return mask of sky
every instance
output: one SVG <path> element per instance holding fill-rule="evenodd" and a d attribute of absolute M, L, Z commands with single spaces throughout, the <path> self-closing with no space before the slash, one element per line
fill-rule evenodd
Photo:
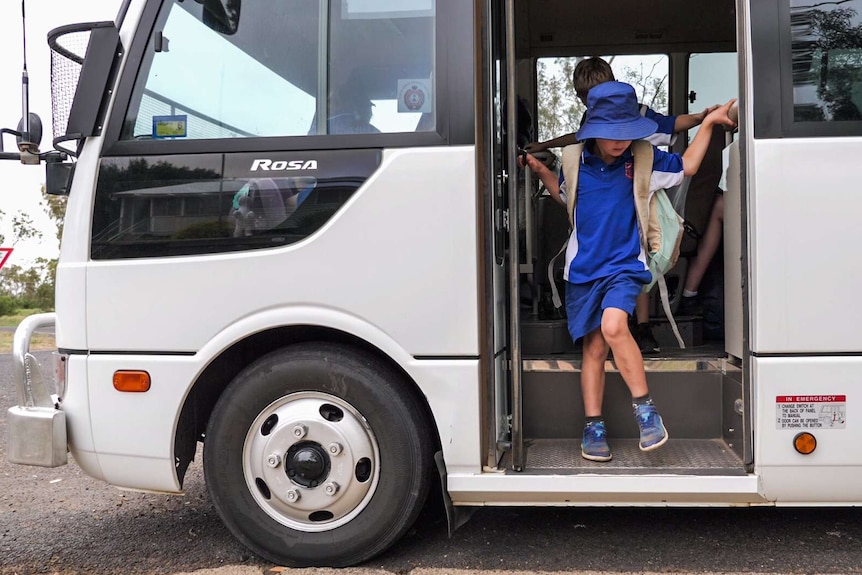
<path fill-rule="evenodd" d="M 43 123 L 42 152 L 51 149 L 52 134 L 50 88 L 50 52 L 47 45 L 47 35 L 50 30 L 62 25 L 91 21 L 114 20 L 122 0 L 25 0 L 26 13 L 27 66 L 29 78 L 29 110 L 39 115 Z M 6 213 L 0 225 L 0 232 L 6 235 L 6 243 L 0 247 L 12 247 L 8 223 L 16 212 L 25 211 L 44 234 L 42 241 L 17 244 L 7 264 L 26 265 L 36 257 L 56 258 L 59 248 L 52 225 L 41 205 L 41 187 L 45 179 L 44 165 L 30 166 L 7 160 L 0 162 L 0 210 Z M 23 66 L 22 0 L 1 0 L 0 5 L 0 110 L 0 127 L 15 129 L 22 114 L 21 78 Z M 14 137 L 7 135 L 3 139 L 3 149 L 7 152 L 17 151 Z"/>

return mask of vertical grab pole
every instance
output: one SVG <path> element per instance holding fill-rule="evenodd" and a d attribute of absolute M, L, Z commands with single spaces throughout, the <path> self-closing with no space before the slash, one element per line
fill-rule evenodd
<path fill-rule="evenodd" d="M 506 141 L 508 174 L 507 182 L 508 190 L 508 226 L 509 238 L 508 269 L 510 334 L 509 341 L 511 379 L 512 377 L 512 466 L 515 471 L 522 471 L 524 467 L 524 450 L 522 420 L 522 357 L 520 335 L 520 252 L 517 162 L 517 108 L 516 89 L 514 0 L 506 0 L 505 9 L 506 30 L 505 34 L 506 54 L 506 70 L 507 132 Z"/>
<path fill-rule="evenodd" d="M 534 259 L 536 249 L 537 235 L 534 201 L 533 179 L 531 171 L 526 165 L 524 171 L 525 188 L 524 195 L 525 222 L 526 238 L 526 261 L 523 267 L 528 275 L 531 291 L 531 299 L 532 303 L 531 314 L 533 318 L 538 318 L 538 304 L 536 275 L 537 271 Z"/>

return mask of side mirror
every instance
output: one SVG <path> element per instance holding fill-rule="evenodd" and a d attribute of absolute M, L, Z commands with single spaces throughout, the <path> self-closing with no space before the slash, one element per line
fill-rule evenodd
<path fill-rule="evenodd" d="M 196 0 L 203 5 L 203 23 L 213 30 L 226 35 L 231 35 L 236 33 L 238 29 L 241 9 L 241 0 Z"/>
<path fill-rule="evenodd" d="M 16 136 L 17 145 L 20 152 L 24 152 L 32 154 L 38 154 L 43 133 L 42 123 L 40 117 L 34 113 L 29 113 L 29 131 L 23 116 L 17 126 L 17 131 L 19 135 Z"/>
<path fill-rule="evenodd" d="M 68 195 L 74 170 L 75 163 L 69 162 L 48 162 L 46 165 L 46 194 L 53 195 Z"/>

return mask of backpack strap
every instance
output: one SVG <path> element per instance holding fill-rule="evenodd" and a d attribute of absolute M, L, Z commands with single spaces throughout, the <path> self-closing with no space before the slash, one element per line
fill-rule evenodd
<path fill-rule="evenodd" d="M 584 143 L 580 142 L 564 147 L 562 154 L 562 167 L 566 185 L 566 206 L 570 230 L 574 230 L 574 212 L 576 201 L 579 169 Z M 552 300 L 556 309 L 561 309 L 563 305 L 553 273 L 555 263 L 559 257 L 565 253 L 570 238 L 567 237 L 558 253 L 548 262 L 547 273 L 552 293 Z"/>
<path fill-rule="evenodd" d="M 635 140 L 631 147 L 634 159 L 634 198 L 641 244 L 646 254 L 650 253 L 646 232 L 649 226 L 649 210 L 650 188 L 653 160 L 653 146 L 647 140 Z"/>
<path fill-rule="evenodd" d="M 562 163 L 564 178 L 566 183 L 567 211 L 569 221 L 570 229 L 574 230 L 574 212 L 576 201 L 580 160 L 585 145 L 581 142 L 564 147 L 562 154 Z"/>
<path fill-rule="evenodd" d="M 650 191 L 650 185 L 654 155 L 654 149 L 652 144 L 645 140 L 637 140 L 632 143 L 632 151 L 634 158 L 634 197 L 640 238 L 644 252 L 647 257 L 654 251 L 649 244 L 647 233 L 650 218 L 649 203 L 651 198 Z M 656 274 L 655 280 L 659 287 L 660 298 L 664 312 L 681 349 L 686 347 L 672 313 L 669 300 L 669 295 L 665 279 L 663 274 Z"/>
<path fill-rule="evenodd" d="M 552 300 L 554 307 L 558 310 L 562 309 L 563 305 L 556 283 L 554 275 L 554 270 L 557 259 L 566 252 L 568 242 L 568 238 L 563 244 L 560 250 L 550 260 L 547 267 L 547 276 L 551 287 L 552 295 Z"/>

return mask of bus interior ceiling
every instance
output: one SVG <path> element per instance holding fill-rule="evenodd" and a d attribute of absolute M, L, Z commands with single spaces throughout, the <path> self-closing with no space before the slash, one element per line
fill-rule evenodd
<path fill-rule="evenodd" d="M 742 372 L 737 361 L 727 357 L 723 340 L 703 340 L 699 318 L 677 318 L 689 346 L 680 350 L 673 338 L 653 294 L 650 319 L 661 338 L 661 353 L 644 358 L 651 395 L 660 407 L 672 439 L 666 448 L 648 456 L 637 449 L 637 429 L 630 414 L 628 391 L 611 357 L 608 361 L 604 416 L 616 444 L 614 461 L 601 467 L 615 473 L 671 472 L 734 475 L 745 473 L 750 447 L 743 434 L 743 415 L 739 407 L 743 393 Z M 603 2 L 560 0 L 515 0 L 516 33 L 517 91 L 531 101 L 535 98 L 535 61 L 540 58 L 658 54 L 681 55 L 736 51 L 736 17 L 734 0 L 694 2 L 683 0 Z M 536 472 L 569 473 L 595 472 L 596 464 L 577 458 L 584 412 L 580 395 L 580 346 L 571 342 L 563 315 L 549 307 L 547 264 L 564 242 L 568 229 L 565 213 L 540 195 L 530 208 L 535 230 L 532 264 L 522 276 L 521 321 L 523 428 L 527 440 L 526 470 Z M 671 86 L 668 114 L 687 113 L 687 87 Z M 510 465 L 509 454 L 504 454 L 501 467 Z M 556 284 L 563 290 L 560 264 Z M 672 288 L 681 292 L 683 277 Z M 672 64 L 671 81 L 680 68 Z M 526 236 L 521 239 L 523 253 Z"/>
<path fill-rule="evenodd" d="M 733 51 L 736 47 L 735 27 L 736 21 L 734 0 L 703 0 L 696 2 L 685 0 L 662 0 L 658 2 L 643 2 L 639 0 L 623 0 L 612 2 L 597 2 L 593 0 L 516 0 L 516 58 L 526 58 L 576 56 L 587 54 L 643 54 L 652 53 Z"/>

